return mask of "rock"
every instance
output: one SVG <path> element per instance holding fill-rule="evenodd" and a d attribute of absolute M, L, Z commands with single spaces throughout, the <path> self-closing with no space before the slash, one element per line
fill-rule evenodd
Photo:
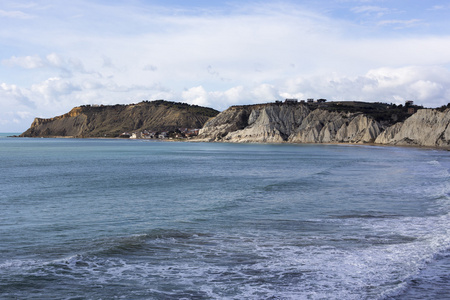
<path fill-rule="evenodd" d="M 381 130 L 381 125 L 377 122 L 370 118 L 366 116 L 361 114 L 353 118 L 350 122 L 345 124 L 340 128 L 336 134 L 336 142 L 362 143 L 371 143 L 375 141 L 376 137 L 380 134 Z"/>
<path fill-rule="evenodd" d="M 206 122 L 202 129 L 200 131 L 197 140 L 210 141 L 219 141 L 223 139 L 229 132 L 237 131 L 244 128 L 248 125 L 248 121 L 250 113 L 249 110 L 244 108 L 240 109 L 232 107 L 219 114 L 214 118 Z"/>
<path fill-rule="evenodd" d="M 403 125 L 403 122 L 399 122 L 389 127 L 378 135 L 375 141 L 375 143 L 380 144 L 394 144 L 394 139 L 395 135 L 399 132 Z"/>
<path fill-rule="evenodd" d="M 299 122 L 309 113 L 309 109 L 305 106 L 299 106 L 295 107 L 289 106 L 282 106 L 275 105 L 271 106 L 265 106 L 257 107 L 251 111 L 248 121 L 248 126 L 235 132 L 230 132 L 225 136 L 224 140 L 236 142 L 282 142 L 286 140 L 295 129 Z"/>
<path fill-rule="evenodd" d="M 450 123 L 450 108 L 442 112 L 432 109 L 421 109 L 407 119 L 402 123 L 398 123 L 386 129 L 383 133 L 379 135 L 375 142 L 380 144 L 403 145 L 431 146 L 446 147 L 450 146 L 450 131 L 449 127 Z"/>
<path fill-rule="evenodd" d="M 334 143 L 338 142 L 355 143 L 364 143 L 373 142 L 382 129 L 381 125 L 373 119 L 359 113 L 332 112 L 320 109 L 311 110 L 306 104 L 266 104 L 262 105 L 239 106 L 232 107 L 221 113 L 215 118 L 205 124 L 199 135 L 200 140 L 236 142 L 262 142 L 277 143 L 281 142 L 304 143 Z"/>

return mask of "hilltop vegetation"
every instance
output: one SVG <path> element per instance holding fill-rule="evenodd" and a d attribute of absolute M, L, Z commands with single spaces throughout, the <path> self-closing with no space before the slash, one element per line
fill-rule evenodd
<path fill-rule="evenodd" d="M 339 102 L 331 102 L 320 104 L 315 103 L 311 104 L 313 108 L 315 105 L 326 111 L 335 112 L 360 113 L 368 116 L 384 125 L 392 125 L 398 122 L 402 122 L 419 109 L 423 108 L 423 106 L 411 105 L 399 105 L 376 102 L 374 103 L 350 101 L 343 101 Z"/>
<path fill-rule="evenodd" d="M 303 106 L 312 111 L 319 109 L 323 111 L 353 114 L 363 114 L 386 126 L 392 125 L 398 122 L 402 122 L 405 120 L 418 110 L 423 108 L 423 106 L 413 105 L 415 104 L 400 105 L 377 102 L 344 101 L 328 102 L 304 102 L 290 101 L 288 100 L 284 102 L 280 101 L 269 103 L 250 105 L 236 105 L 231 108 L 254 108 L 270 106 Z M 439 109 L 443 112 L 448 106 L 444 106 Z"/>
<path fill-rule="evenodd" d="M 205 122 L 219 113 L 214 109 L 181 103 L 161 100 L 155 101 L 144 101 L 137 104 L 123 105 L 85 105 L 72 109 L 69 113 L 49 119 L 36 118 L 30 128 L 19 136 L 26 137 L 49 137 L 53 136 L 74 137 L 117 137 L 126 132 L 149 130 L 150 131 L 171 131 L 180 128 L 201 128 Z"/>

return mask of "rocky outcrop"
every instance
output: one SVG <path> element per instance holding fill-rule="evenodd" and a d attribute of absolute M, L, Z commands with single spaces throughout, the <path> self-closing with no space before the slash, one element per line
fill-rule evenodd
<path fill-rule="evenodd" d="M 285 103 L 274 103 L 268 104 L 241 106 L 234 106 L 221 113 L 215 118 L 207 122 L 200 132 L 198 139 L 204 141 L 249 142 L 258 142 L 277 143 L 281 142 L 302 143 L 372 143 L 388 145 L 406 145 L 440 147 L 450 147 L 450 108 L 442 112 L 434 109 L 421 109 L 402 122 L 394 123 L 391 107 L 386 107 L 384 115 L 378 111 L 372 114 L 345 110 L 330 109 L 330 106 L 323 108 L 319 106 L 312 107 L 306 104 L 300 103 L 291 104 Z M 372 115 L 379 116 L 378 121 Z"/>
<path fill-rule="evenodd" d="M 214 141 L 243 142 L 278 142 L 313 143 L 366 143 L 373 142 L 382 130 L 381 124 L 369 117 L 360 113 L 332 112 L 318 108 L 312 110 L 305 104 L 267 104 L 263 105 L 239 106 L 229 108 L 205 124 L 199 135 L 199 140 Z"/>
<path fill-rule="evenodd" d="M 294 131 L 300 121 L 310 113 L 309 109 L 305 106 L 281 106 L 275 105 L 271 106 L 263 105 L 248 106 L 232 107 L 220 114 L 215 118 L 208 122 L 200 132 L 200 138 L 208 140 L 238 142 L 284 142 Z"/>
<path fill-rule="evenodd" d="M 217 115 L 219 112 L 213 109 L 185 104 L 159 100 L 150 102 L 146 101 L 137 104 L 125 105 L 95 106 L 88 105 L 86 106 L 76 107 L 66 114 L 48 119 L 36 118 L 29 129 L 20 135 L 22 137 L 53 137 L 57 136 L 64 137 L 118 137 L 121 133 L 126 132 L 149 130 L 154 131 L 168 131 L 175 130 L 179 128 L 201 128 L 207 120 Z"/>
<path fill-rule="evenodd" d="M 380 144 L 399 145 L 409 145 L 435 147 L 450 147 L 450 108 L 442 112 L 432 109 L 421 109 L 402 123 L 398 123 L 388 128 L 378 136 L 375 142 Z"/>

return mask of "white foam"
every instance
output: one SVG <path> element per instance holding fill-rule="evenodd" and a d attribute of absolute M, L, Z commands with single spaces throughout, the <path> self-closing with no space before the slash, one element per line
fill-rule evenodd
<path fill-rule="evenodd" d="M 363 298 L 380 299 L 400 293 L 405 290 L 407 282 L 432 262 L 437 254 L 449 248 L 450 238 L 448 234 L 449 215 L 431 217 L 357 218 L 327 220 L 337 226 L 354 228 L 359 225 L 363 231 L 353 236 L 354 242 L 339 242 L 344 236 L 279 234 L 271 236 L 270 231 L 242 231 L 234 233 L 217 233 L 213 235 L 193 235 L 188 240 L 175 238 L 149 239 L 146 246 L 158 246 L 160 250 L 154 249 L 151 256 L 129 258 L 100 257 L 86 254 L 73 256 L 44 263 L 40 262 L 8 261 L 1 264 L 0 269 L 9 269 L 38 268 L 42 276 L 52 275 L 105 286 L 123 282 L 131 282 L 141 288 L 147 287 L 148 292 L 158 294 L 170 293 L 171 298 L 186 294 L 191 289 L 209 298 L 239 297 L 244 298 L 264 298 L 277 297 L 285 299 L 359 299 Z M 365 237 L 364 232 L 371 232 L 371 237 Z M 407 237 L 403 242 L 402 237 Z"/>

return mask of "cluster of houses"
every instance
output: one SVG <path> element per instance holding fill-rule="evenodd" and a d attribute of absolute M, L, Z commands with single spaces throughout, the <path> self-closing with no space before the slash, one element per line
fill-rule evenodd
<path fill-rule="evenodd" d="M 126 131 L 119 136 L 123 138 L 138 139 L 157 139 L 180 138 L 188 138 L 193 137 L 198 135 L 200 129 L 194 128 L 196 129 L 188 128 L 178 128 L 178 131 L 165 131 L 161 132 L 144 130 L 145 131 L 135 132 L 130 133 Z"/>
<path fill-rule="evenodd" d="M 305 100 L 300 100 L 293 98 L 286 98 L 284 102 L 280 100 L 276 100 L 275 103 L 280 104 L 284 103 L 287 104 L 294 104 L 299 102 L 302 103 L 318 103 L 319 105 L 324 103 L 328 100 L 324 99 L 318 99 L 316 100 L 312 98 L 309 98 Z M 410 100 L 406 100 L 405 102 L 405 106 L 407 109 L 408 114 L 412 114 L 415 113 L 416 109 L 414 106 L 414 101 Z"/>
<path fill-rule="evenodd" d="M 284 103 L 288 104 L 291 103 L 299 103 L 297 102 L 304 103 L 323 103 L 327 101 L 326 99 L 320 99 L 314 100 L 316 99 L 311 98 L 304 100 L 300 100 L 293 98 L 289 98 L 285 99 Z M 283 103 L 283 101 L 279 100 L 274 101 L 279 104 Z"/>

